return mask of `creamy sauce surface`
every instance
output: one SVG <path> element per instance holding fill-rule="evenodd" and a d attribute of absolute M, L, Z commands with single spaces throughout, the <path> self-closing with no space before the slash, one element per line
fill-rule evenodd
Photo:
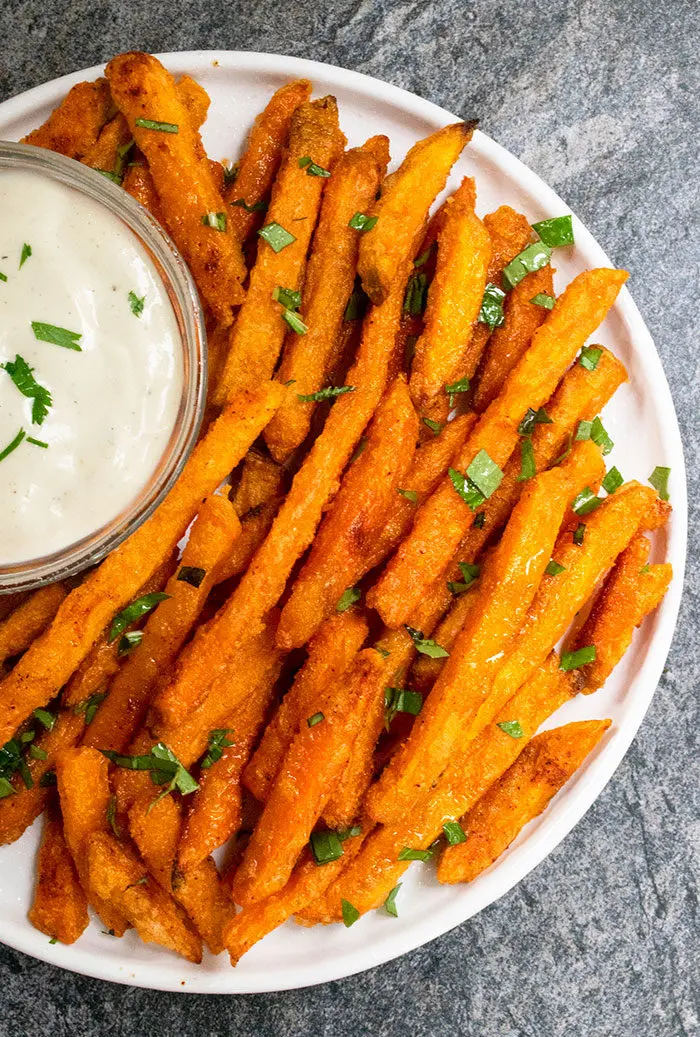
<path fill-rule="evenodd" d="M 38 174 L 21 171 L 0 171 L 0 363 L 15 366 L 14 380 L 5 368 L 0 368 L 0 455 L 24 431 L 22 442 L 0 461 L 0 565 L 27 561 L 58 551 L 105 526 L 134 501 L 157 468 L 175 426 L 183 385 L 182 349 L 175 315 L 156 269 L 131 231 L 96 201 Z M 33 369 L 32 379 L 51 394 L 51 403 L 41 425 L 32 420 L 35 398 L 25 396 L 18 387 L 17 356 Z M 70 332 L 81 351 L 37 339 L 32 321 Z M 29 442 L 30 437 L 48 445 L 44 447 Z"/>

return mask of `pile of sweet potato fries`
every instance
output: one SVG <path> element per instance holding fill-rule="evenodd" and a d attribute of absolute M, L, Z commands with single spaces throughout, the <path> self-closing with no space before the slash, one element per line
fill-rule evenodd
<path fill-rule="evenodd" d="M 635 629 L 661 601 L 672 575 L 669 564 L 649 564 L 650 532 L 668 520 L 664 469 L 657 469 L 651 487 L 623 480 L 603 459 L 613 445 L 598 414 L 627 376 L 623 364 L 603 346 L 586 346 L 628 276 L 615 269 L 587 270 L 554 299 L 551 249 L 570 244 L 568 216 L 535 225 L 506 205 L 479 219 L 470 178 L 430 214 L 475 126 L 457 122 L 418 142 L 389 176 L 389 141 L 382 135 L 347 150 L 334 97 L 311 100 L 311 83 L 295 81 L 277 91 L 257 118 L 239 162 L 230 168 L 208 158 L 199 137 L 210 99 L 189 76 L 176 81 L 153 56 L 129 52 L 112 59 L 102 80 L 79 84 L 26 142 L 62 153 L 103 172 L 155 214 L 183 253 L 200 293 L 208 323 L 210 380 L 203 432 L 174 489 L 149 520 L 77 585 L 45 587 L 22 599 L 6 597 L 0 636 L 0 843 L 14 842 L 41 813 L 45 814 L 31 922 L 54 940 L 72 943 L 88 925 L 88 905 L 115 937 L 133 926 L 141 937 L 199 963 L 204 945 L 237 961 L 252 945 L 293 915 L 302 924 L 353 922 L 369 909 L 400 912 L 400 878 L 411 862 L 436 857 L 440 882 L 467 882 L 489 867 L 581 764 L 610 726 L 604 718 L 536 732 L 561 704 L 600 688 L 629 646 Z M 218 868 L 211 854 L 226 843 L 228 856 Z"/>

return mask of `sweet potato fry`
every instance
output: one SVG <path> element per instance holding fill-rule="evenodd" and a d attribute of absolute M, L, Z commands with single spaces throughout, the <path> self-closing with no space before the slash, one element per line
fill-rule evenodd
<path fill-rule="evenodd" d="M 140 161 L 133 161 L 126 169 L 122 183 L 123 188 L 137 201 L 148 210 L 151 214 L 161 225 L 165 227 L 165 220 L 153 178 L 147 166 L 145 158 Z"/>
<path fill-rule="evenodd" d="M 548 313 L 546 309 L 532 302 L 533 297 L 541 293 L 553 296 L 553 268 L 549 265 L 537 271 L 529 274 L 508 293 L 504 305 L 504 324 L 494 330 L 490 336 L 484 363 L 479 374 L 474 397 L 474 408 L 482 413 L 501 391 L 507 377 L 527 350 L 534 334 L 543 323 Z"/>
<path fill-rule="evenodd" d="M 234 900 L 243 905 L 257 901 L 283 888 L 288 881 L 298 857 L 306 843 L 347 762 L 364 713 L 373 674 L 382 668 L 382 659 L 373 649 L 361 652 L 363 666 L 355 668 L 352 686 L 333 688 L 323 702 L 324 720 L 311 726 L 303 725 L 291 744 L 245 852 L 232 886 Z"/>
<path fill-rule="evenodd" d="M 215 219 L 227 210 L 218 191 L 197 133 L 177 92 L 175 81 L 157 59 L 149 55 L 135 52 L 118 55 L 107 65 L 106 74 L 115 103 L 127 120 L 132 136 L 145 156 L 156 188 L 167 228 L 187 261 L 201 294 L 220 323 L 231 324 L 233 307 L 240 304 L 244 297 L 242 285 L 246 272 L 240 243 L 224 217 L 225 229 L 219 230 Z M 210 225 L 207 216 L 213 215 L 215 226 Z"/>
<path fill-rule="evenodd" d="M 133 599 L 134 595 L 170 554 L 187 527 L 202 499 L 212 492 L 242 457 L 271 416 L 284 389 L 271 383 L 260 389 L 239 394 L 217 421 L 211 425 L 190 456 L 177 483 L 155 513 L 66 598 L 49 628 L 28 650 L 14 669 L 0 683 L 0 741 L 6 741 L 34 708 L 44 706 L 67 680 L 88 653 L 95 640 L 117 612 Z"/>
<path fill-rule="evenodd" d="M 210 105 L 210 98 L 203 86 L 186 73 L 177 82 L 175 87 L 178 98 L 183 106 L 187 111 L 190 121 L 194 129 L 199 131 L 206 120 Z"/>
<path fill-rule="evenodd" d="M 166 892 L 172 892 L 172 876 L 182 825 L 182 805 L 171 795 L 166 795 L 160 798 L 160 792 L 153 785 L 148 776 L 141 775 L 141 794 L 129 809 L 128 818 L 129 832 L 148 871 Z"/>
<path fill-rule="evenodd" d="M 411 397 L 421 413 L 438 393 L 444 395 L 444 387 L 451 382 L 464 356 L 481 308 L 491 253 L 491 239 L 484 225 L 474 212 L 476 193 L 473 179 L 466 178 L 461 187 L 446 203 L 446 211 L 438 237 L 437 266 L 429 289 L 423 332 L 416 344 L 410 379 Z"/>
<path fill-rule="evenodd" d="M 61 703 L 64 708 L 74 708 L 82 705 L 84 710 L 89 702 L 94 695 L 103 693 L 109 681 L 119 670 L 121 660 L 119 654 L 119 640 L 108 641 L 108 631 L 100 638 L 64 687 L 61 696 Z M 174 563 L 174 554 L 166 561 L 140 589 L 135 596 L 138 597 L 162 590 L 172 570 Z"/>
<path fill-rule="evenodd" d="M 472 743 L 458 747 L 451 759 L 449 768 L 430 796 L 405 818 L 394 825 L 380 825 L 371 830 L 371 823 L 364 823 L 363 828 L 367 834 L 359 853 L 328 890 L 327 894 L 301 911 L 301 919 L 308 923 L 338 921 L 341 917 L 341 898 L 346 899 L 362 913 L 381 906 L 411 862 L 397 859 L 403 848 L 427 850 L 442 832 L 442 826 L 447 820 L 458 820 L 511 765 L 543 722 L 577 692 L 576 677 L 559 669 L 559 657 L 553 652 L 545 665 L 526 682 L 496 718 Z M 497 725 L 517 717 L 524 735 L 518 739 L 513 738 Z"/>
<path fill-rule="evenodd" d="M 477 599 L 476 584 L 468 590 L 457 597 L 444 619 L 439 623 L 434 632 L 434 640 L 442 647 L 451 654 L 457 637 Z M 419 654 L 411 670 L 411 686 L 423 692 L 428 692 L 444 667 L 444 658 L 434 658 Z"/>
<path fill-rule="evenodd" d="M 217 582 L 221 582 L 244 571 L 269 531 L 283 498 L 287 483 L 287 476 L 284 468 L 256 451 L 251 449 L 243 462 L 241 479 L 231 499 L 241 522 L 241 533 L 232 546 L 228 556 L 217 568 Z"/>
<path fill-rule="evenodd" d="M 375 540 L 380 534 L 387 516 L 410 468 L 418 434 L 418 421 L 403 374 L 399 375 L 377 410 L 368 432 L 366 447 L 359 458 L 348 468 L 337 494 L 319 529 L 309 555 L 293 586 L 291 595 L 283 609 L 277 636 L 279 646 L 287 650 L 304 645 L 332 613 L 345 590 L 355 584 L 370 568 Z"/>
<path fill-rule="evenodd" d="M 499 543 L 484 568 L 477 592 L 478 598 L 456 640 L 454 647 L 407 740 L 394 756 L 367 797 L 366 807 L 374 821 L 389 822 L 401 818 L 425 792 L 429 791 L 446 768 L 452 748 L 472 722 L 490 692 L 495 677 L 515 639 L 537 591 L 552 553 L 566 508 L 599 464 L 598 448 L 588 440 L 578 444 L 580 463 L 568 469 L 562 467 L 542 473 L 527 484 Z"/>
<path fill-rule="evenodd" d="M 89 837 L 87 850 L 90 882 L 101 897 L 111 903 L 127 917 L 143 941 L 156 943 L 183 956 L 188 960 L 198 964 L 202 960 L 201 941 L 186 922 L 174 901 L 153 879 L 149 878 L 143 865 L 128 847 L 109 834 L 97 832 Z"/>
<path fill-rule="evenodd" d="M 611 724 L 611 720 L 594 720 L 572 723 L 544 732 L 533 739 L 510 768 L 485 794 L 464 818 L 463 827 L 467 835 L 466 842 L 446 848 L 438 867 L 438 879 L 444 883 L 469 882 L 493 863 L 510 844 L 526 824 L 541 813 L 553 797 L 580 766 L 585 758 L 595 747 Z"/>
<path fill-rule="evenodd" d="M 65 586 L 60 582 L 41 588 L 34 592 L 6 617 L 0 624 L 0 666 L 8 659 L 26 650 L 30 645 L 46 628 L 53 619 L 67 592 Z"/>
<path fill-rule="evenodd" d="M 77 743 L 84 729 L 84 717 L 67 710 L 60 710 L 52 729 L 41 732 L 32 743 L 41 751 L 42 758 L 32 755 L 26 759 L 31 784 L 27 788 L 22 778 L 16 774 L 11 781 L 15 793 L 0 799 L 0 845 L 10 844 L 17 840 L 44 810 L 50 790 L 41 780 L 54 768 L 56 754 L 60 749 L 73 746 Z"/>
<path fill-rule="evenodd" d="M 226 733 L 222 755 L 208 766 L 200 768 L 199 780 L 200 788 L 193 795 L 183 829 L 178 852 L 178 868 L 185 872 L 199 864 L 237 832 L 241 825 L 242 797 L 241 776 L 263 725 L 272 697 L 272 681 L 260 683 L 231 715 L 223 729 Z"/>
<path fill-rule="evenodd" d="M 303 722 L 312 715 L 326 688 L 338 684 L 363 644 L 368 632 L 366 621 L 353 609 L 331 616 L 309 642 L 307 659 L 266 728 L 261 742 L 244 771 L 244 785 L 261 801 L 266 801 L 271 786 L 282 764 L 286 752 Z"/>
<path fill-rule="evenodd" d="M 585 681 L 584 693 L 591 693 L 602 686 L 631 644 L 634 631 L 646 615 L 655 609 L 663 598 L 672 577 L 672 566 L 668 564 L 647 565 L 651 544 L 645 536 L 637 535 L 619 556 L 575 641 L 575 648 L 593 645 L 596 651 L 595 660 L 582 668 Z"/>
<path fill-rule="evenodd" d="M 285 85 L 275 92 L 265 108 L 257 117 L 250 133 L 244 154 L 237 165 L 236 176 L 224 196 L 230 221 L 240 241 L 244 242 L 262 221 L 255 207 L 265 206 L 282 159 L 288 136 L 293 113 L 302 103 L 308 102 L 311 94 L 311 82 L 302 79 Z"/>
<path fill-rule="evenodd" d="M 45 123 L 22 139 L 23 143 L 45 148 L 80 161 L 95 144 L 112 107 L 109 86 L 106 79 L 101 78 L 93 82 L 82 82 L 73 87 L 58 107 L 54 110 Z"/>
<path fill-rule="evenodd" d="M 123 751 L 143 721 L 157 682 L 168 670 L 197 621 L 210 591 L 218 577 L 217 566 L 226 559 L 241 527 L 232 505 L 225 497 L 214 494 L 206 498 L 199 510 L 177 570 L 167 583 L 165 593 L 169 595 L 149 616 L 143 630 L 143 640 L 126 660 L 109 687 L 106 700 L 101 704 L 94 719 L 87 729 L 83 744 L 104 749 Z"/>
<path fill-rule="evenodd" d="M 176 868 L 173 874 L 173 893 L 176 899 L 186 911 L 212 954 L 219 954 L 224 948 L 222 936 L 223 928 L 235 910 L 234 906 L 223 888 L 213 859 L 209 857 L 183 872 Z"/>
<path fill-rule="evenodd" d="M 564 529 L 558 540 L 552 555 L 565 569 L 556 576 L 546 576 L 542 582 L 511 652 L 496 676 L 490 695 L 483 704 L 465 738 L 474 737 L 542 662 L 563 634 L 595 588 L 636 533 L 641 530 L 656 528 L 667 520 L 670 509 L 651 488 L 630 482 L 607 499 L 593 512 L 586 516 L 584 544 L 580 545 L 573 542 L 570 531 Z"/>
<path fill-rule="evenodd" d="M 289 325 L 285 319 L 288 308 L 272 296 L 278 287 L 297 293 L 301 287 L 309 245 L 317 219 L 326 177 L 307 174 L 312 165 L 304 162 L 310 157 L 317 166 L 332 172 L 346 140 L 339 130 L 337 106 L 334 97 L 302 103 L 292 115 L 288 149 L 276 180 L 265 224 L 284 239 L 269 241 L 262 229 L 255 264 L 251 272 L 247 295 L 231 333 L 229 349 L 214 400 L 216 405 L 223 406 L 232 392 L 272 377 Z"/>
<path fill-rule="evenodd" d="M 42 839 L 37 859 L 37 881 L 32 905 L 28 913 L 29 920 L 34 927 L 54 939 L 66 944 L 74 943 L 89 924 L 86 899 L 82 889 L 69 851 L 64 838 L 60 813 L 52 808 L 44 817 Z"/>
<path fill-rule="evenodd" d="M 94 145 L 90 148 L 82 159 L 83 163 L 101 172 L 110 174 L 120 182 L 127 152 L 132 138 L 127 122 L 121 113 L 116 113 L 103 127 Z"/>
<path fill-rule="evenodd" d="M 172 683 L 163 693 L 163 699 L 174 703 L 184 697 L 191 702 L 204 694 L 208 685 L 224 668 L 242 641 L 259 631 L 263 618 L 279 599 L 293 566 L 311 542 L 325 507 L 337 489 L 340 476 L 383 394 L 400 315 L 408 264 L 403 277 L 398 278 L 387 302 L 371 311 L 365 319 L 362 342 L 357 360 L 347 379 L 356 391 L 340 396 L 333 406 L 321 434 L 317 438 L 300 469 L 267 537 L 226 604 L 182 653 Z"/>
<path fill-rule="evenodd" d="M 567 288 L 544 323 L 533 336 L 530 348 L 510 374 L 501 393 L 484 413 L 454 464 L 455 469 L 464 474 L 482 449 L 499 468 L 506 463 L 518 440 L 518 425 L 529 408 L 536 410 L 544 404 L 578 351 L 612 305 L 627 276 L 623 271 L 601 269 L 581 273 Z M 418 511 L 411 533 L 403 542 L 369 597 L 368 604 L 377 609 L 387 626 L 395 627 L 407 621 L 430 581 L 444 570 L 464 534 L 473 523 L 474 511 L 461 499 L 449 478 L 445 478 Z"/>
<path fill-rule="evenodd" d="M 108 832 L 110 827 L 108 816 L 110 797 L 107 760 L 94 749 L 70 748 L 59 751 L 56 755 L 55 768 L 66 842 L 73 860 L 83 889 L 91 905 L 100 916 L 106 928 L 121 937 L 128 926 L 123 914 L 110 903 L 102 899 L 90 885 L 87 854 L 87 840 L 93 832 Z"/>
<path fill-rule="evenodd" d="M 285 340 L 283 358 L 277 377 L 283 384 L 294 381 L 295 392 L 279 410 L 265 432 L 265 440 L 273 456 L 283 462 L 306 439 L 316 403 L 299 399 L 299 395 L 312 395 L 328 383 L 347 304 L 353 290 L 359 245 L 358 233 L 349 224 L 355 213 L 366 211 L 375 198 L 389 159 L 387 137 L 373 137 L 361 147 L 349 150 L 338 161 L 326 187 L 304 282 L 302 314 L 309 331 L 303 336 L 288 331 Z"/>
<path fill-rule="evenodd" d="M 260 686 L 273 686 L 279 675 L 282 657 L 275 645 L 275 636 L 278 614 L 274 612 L 266 618 L 261 631 L 234 651 L 227 666 L 212 683 L 197 707 L 182 720 L 176 719 L 171 726 L 156 722 L 153 726 L 154 734 L 168 745 L 186 767 L 190 767 L 206 750 L 210 732 L 223 726 L 236 708 L 246 697 L 255 695 Z"/>
<path fill-rule="evenodd" d="M 476 122 L 451 124 L 414 145 L 407 154 L 400 167 L 384 181 L 381 196 L 365 215 L 377 218 L 376 224 L 361 237 L 358 269 L 365 291 L 375 305 L 388 298 L 391 287 L 405 260 L 420 237 L 429 209 L 437 194 L 444 188 L 450 169 L 471 138 Z"/>

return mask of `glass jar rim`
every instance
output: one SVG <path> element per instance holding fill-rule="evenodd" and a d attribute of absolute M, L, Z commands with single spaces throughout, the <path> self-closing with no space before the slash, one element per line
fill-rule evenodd
<path fill-rule="evenodd" d="M 46 149 L 14 142 L 0 141 L 0 171 L 24 171 L 46 176 L 99 203 L 133 233 L 161 280 L 175 317 L 182 349 L 183 387 L 172 433 L 156 468 L 140 491 L 118 515 L 94 532 L 51 554 L 14 564 L 0 564 L 0 594 L 29 590 L 75 575 L 94 565 L 117 547 L 149 517 L 169 492 L 180 474 L 199 433 L 205 409 L 207 382 L 206 334 L 204 316 L 199 296 L 188 267 L 173 241 L 151 213 L 108 177 L 82 163 Z"/>

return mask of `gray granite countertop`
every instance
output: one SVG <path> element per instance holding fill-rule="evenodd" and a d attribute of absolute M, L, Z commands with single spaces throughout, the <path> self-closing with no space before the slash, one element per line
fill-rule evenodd
<path fill-rule="evenodd" d="M 120 50 L 250 49 L 312 57 L 381 77 L 462 114 L 478 114 L 485 130 L 535 169 L 569 202 L 615 261 L 632 272 L 635 297 L 661 352 L 681 420 L 690 482 L 691 520 L 690 556 L 683 610 L 666 671 L 639 735 L 610 784 L 577 828 L 540 867 L 500 901 L 451 933 L 395 962 L 348 980 L 300 992 L 236 998 L 185 997 L 120 987 L 68 974 L 0 946 L 0 1037 L 139 1035 L 321 1035 L 532 1037 L 689 1037 L 700 1034 L 700 980 L 698 884 L 700 857 L 700 788 L 698 691 L 700 656 L 697 633 L 700 436 L 698 293 L 700 82 L 698 7 L 694 0 L 537 0 L 509 5 L 501 0 L 286 0 L 123 1 L 7 0 L 0 8 L 0 100 L 57 76 L 104 60 Z"/>

